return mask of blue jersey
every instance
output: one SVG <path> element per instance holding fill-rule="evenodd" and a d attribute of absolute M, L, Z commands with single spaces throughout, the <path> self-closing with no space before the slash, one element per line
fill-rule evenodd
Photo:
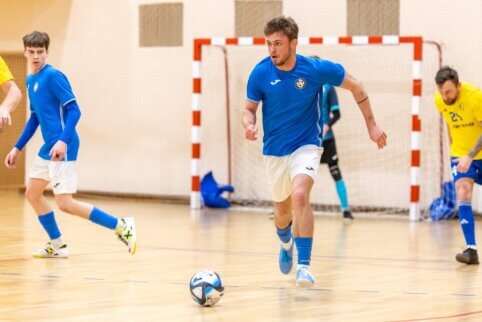
<path fill-rule="evenodd" d="M 330 122 L 331 118 L 331 113 L 334 111 L 339 110 L 339 105 L 337 95 L 335 90 L 333 86 L 327 84 L 322 87 L 322 92 L 320 92 L 321 100 L 321 113 L 320 126 L 322 127 Z M 329 140 L 334 138 L 334 134 L 331 129 L 323 136 L 323 140 Z"/>
<path fill-rule="evenodd" d="M 42 159 L 48 160 L 52 159 L 49 155 L 51 149 L 61 136 L 64 129 L 64 117 L 66 105 L 76 100 L 68 80 L 64 74 L 47 64 L 38 73 L 29 75 L 26 80 L 27 88 L 30 104 L 31 113 L 34 113 L 39 122 L 44 143 L 38 154 Z M 63 161 L 73 161 L 77 159 L 79 144 L 79 138 L 75 130 L 67 144 L 66 156 Z"/>
<path fill-rule="evenodd" d="M 300 147 L 309 144 L 321 146 L 319 119 L 320 119 L 319 96 L 320 90 L 325 83 L 338 86 L 344 81 L 345 71 L 341 65 L 325 60 L 306 57 L 301 55 L 296 55 L 296 65 L 291 71 L 280 71 L 272 62 L 269 56 L 256 65 L 249 77 L 247 88 L 247 98 L 254 102 L 262 101 L 263 125 L 264 132 L 263 143 L 263 154 L 273 156 L 284 156 L 290 154 Z"/>

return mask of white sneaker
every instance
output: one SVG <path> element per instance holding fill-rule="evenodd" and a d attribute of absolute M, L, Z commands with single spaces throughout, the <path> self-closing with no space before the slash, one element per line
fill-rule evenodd
<path fill-rule="evenodd" d="M 314 286 L 315 282 L 315 280 L 311 273 L 310 274 L 309 266 L 305 265 L 299 265 L 297 269 L 296 280 L 296 285 L 300 287 L 309 288 Z"/>
<path fill-rule="evenodd" d="M 124 218 L 120 219 L 123 225 L 123 226 L 118 228 L 115 232 L 119 239 L 121 241 L 128 246 L 129 252 L 132 255 L 134 255 L 136 251 L 137 246 L 137 242 L 134 218 L 130 217 L 126 218 Z"/>
<path fill-rule="evenodd" d="M 63 245 L 59 247 L 55 247 L 52 242 L 48 241 L 45 247 L 45 248 L 34 251 L 32 255 L 36 258 L 66 258 L 70 255 L 69 254 L 66 243 L 65 245 L 64 243 Z"/>

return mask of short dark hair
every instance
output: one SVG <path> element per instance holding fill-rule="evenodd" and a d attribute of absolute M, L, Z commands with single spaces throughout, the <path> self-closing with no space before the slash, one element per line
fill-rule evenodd
<path fill-rule="evenodd" d="M 23 38 L 24 50 L 27 46 L 28 47 L 40 48 L 45 47 L 47 51 L 50 43 L 50 39 L 48 34 L 44 32 L 34 31 L 24 36 Z"/>
<path fill-rule="evenodd" d="M 298 39 L 298 35 L 299 29 L 296 23 L 292 17 L 279 16 L 274 18 L 267 22 L 264 29 L 264 35 L 267 36 L 271 35 L 277 32 L 281 32 L 287 36 L 291 40 Z"/>
<path fill-rule="evenodd" d="M 441 85 L 445 83 L 445 82 L 449 80 L 453 82 L 456 85 L 460 84 L 459 83 L 459 78 L 458 74 L 456 70 L 448 66 L 444 66 L 440 68 L 435 77 L 435 81 L 437 85 Z"/>

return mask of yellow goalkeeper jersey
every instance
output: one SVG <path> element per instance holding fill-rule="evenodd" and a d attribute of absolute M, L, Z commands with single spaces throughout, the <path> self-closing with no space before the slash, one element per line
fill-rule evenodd
<path fill-rule="evenodd" d="M 449 126 L 449 130 L 452 141 L 450 148 L 450 153 L 452 157 L 461 157 L 467 155 L 474 146 L 476 142 L 482 133 L 482 127 L 479 122 L 482 122 L 482 93 L 480 89 L 475 86 L 468 83 L 462 83 L 458 98 L 453 105 L 446 105 L 440 93 L 436 93 L 434 98 L 435 104 L 437 108 Z M 482 151 L 476 155 L 474 159 L 482 159 Z"/>
<path fill-rule="evenodd" d="M 13 76 L 9 69 L 7 65 L 4 61 L 2 57 L 0 55 L 0 86 L 4 84 L 6 81 L 14 79 L 13 78 Z"/>

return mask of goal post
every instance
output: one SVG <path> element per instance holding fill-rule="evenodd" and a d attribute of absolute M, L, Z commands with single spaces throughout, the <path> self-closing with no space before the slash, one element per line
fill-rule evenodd
<path fill-rule="evenodd" d="M 421 107 L 422 85 L 423 38 L 419 36 L 399 36 L 388 35 L 384 36 L 356 36 L 336 37 L 332 36 L 318 37 L 298 37 L 298 53 L 303 46 L 334 46 L 341 45 L 346 47 L 381 46 L 391 47 L 396 46 L 408 47 L 410 70 L 405 76 L 411 83 L 411 88 L 405 91 L 406 96 L 411 98 L 409 104 L 407 115 L 400 114 L 399 118 L 411 118 L 408 122 L 410 128 L 407 132 L 409 142 L 404 153 L 408 161 L 402 170 L 408 179 L 406 185 L 398 187 L 400 194 L 408 195 L 405 202 L 399 203 L 396 208 L 405 208 L 409 214 L 409 219 L 413 221 L 420 219 L 421 177 L 422 153 L 421 144 L 421 119 L 420 115 Z M 204 95 L 203 90 L 209 90 L 220 86 L 224 82 L 221 78 L 209 88 L 204 89 L 204 71 L 203 54 L 206 49 L 214 46 L 229 47 L 244 47 L 248 48 L 265 45 L 265 37 L 251 37 L 225 38 L 216 37 L 194 39 L 193 58 L 192 118 L 191 179 L 191 209 L 199 209 L 202 205 L 200 190 L 200 182 L 203 174 L 201 164 L 203 158 L 201 128 L 205 127 L 203 109 L 210 109 L 214 106 L 204 106 Z M 236 156 L 237 150 L 247 153 L 240 144 L 232 144 L 229 141 L 227 150 L 228 157 L 225 161 L 231 178 L 231 163 L 236 163 Z M 262 165 L 251 160 L 252 164 L 235 170 L 241 172 L 240 176 L 257 176 L 251 171 L 258 171 Z M 388 132 L 388 144 L 398 133 L 391 133 L 389 128 L 381 124 L 382 128 Z M 239 124 L 240 114 L 231 112 L 231 117 L 236 119 Z M 322 57 L 337 62 L 337 55 Z M 236 77 L 235 72 L 229 71 L 235 82 L 241 82 Z M 361 206 L 372 202 L 367 200 L 367 202 L 358 202 Z M 386 77 L 390 79 L 390 70 L 386 70 Z M 228 115 L 227 125 L 229 134 L 229 126 L 231 122 Z M 397 187 L 394 187 L 392 194 L 397 194 Z M 257 196 L 253 198 L 268 199 L 264 196 Z M 363 81 L 364 75 L 355 75 Z M 244 90 L 239 96 L 246 95 Z M 348 182 L 348 191 L 350 191 L 350 182 Z M 234 182 L 235 192 L 236 197 L 236 182 Z M 370 66 L 372 70 L 378 66 Z M 367 176 L 364 180 L 369 180 L 369 174 Z M 331 202 L 336 205 L 336 199 Z M 369 153 L 376 154 L 377 150 Z M 222 86 L 230 87 L 226 83 Z M 255 66 L 251 65 L 249 71 Z M 217 121 L 224 123 L 223 119 Z M 345 158 L 341 154 L 340 159 Z M 380 94 L 381 100 L 384 95 Z M 261 154 L 260 150 L 255 152 Z M 234 160 L 230 161 L 232 155 Z M 229 91 L 229 87 L 224 90 Z M 229 96 L 225 99 L 229 101 Z M 376 208 L 376 203 L 372 206 Z"/>

